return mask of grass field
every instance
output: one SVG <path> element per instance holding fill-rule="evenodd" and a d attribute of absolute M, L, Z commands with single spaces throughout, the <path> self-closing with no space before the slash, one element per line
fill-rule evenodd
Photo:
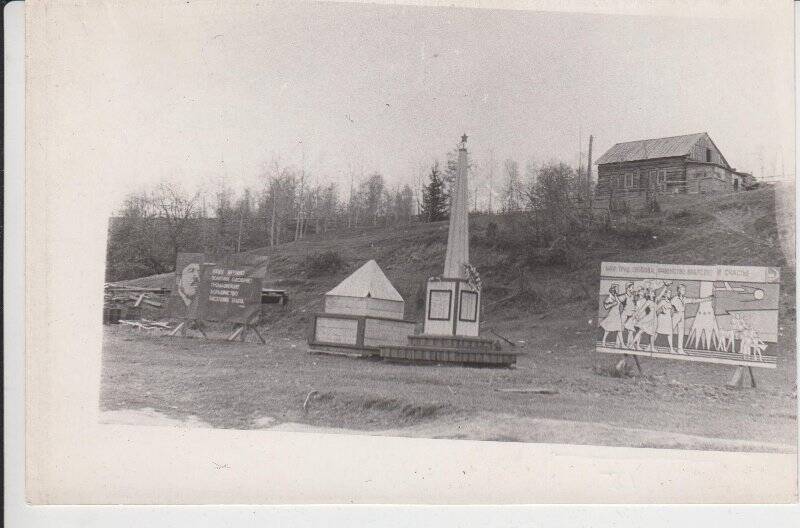
<path fill-rule="evenodd" d="M 121 327 L 105 327 L 101 408 L 107 421 L 165 420 L 224 428 L 272 427 L 284 430 L 341 430 L 407 436 L 737 450 L 795 451 L 797 435 L 794 268 L 787 267 L 775 212 L 773 188 L 723 196 L 704 202 L 698 196 L 664 200 L 662 214 L 635 220 L 637 229 L 647 229 L 651 239 L 630 238 L 625 226 L 583 242 L 584 257 L 575 265 L 530 267 L 523 276 L 486 234 L 490 220 L 498 222 L 501 233 L 514 229 L 514 218 L 472 217 L 472 259 L 485 280 L 485 327 L 524 344 L 515 370 L 406 365 L 308 354 L 304 339 L 312 312 L 320 309 L 322 295 L 367 259 L 375 258 L 406 300 L 407 317 L 419 320 L 425 278 L 440 273 L 447 230 L 447 222 L 382 229 L 355 229 L 259 251 L 270 256 L 269 284 L 289 290 L 292 300 L 287 310 L 276 309 L 262 325 L 269 345 L 224 342 L 220 331 L 211 340 L 174 338 L 143 334 Z M 618 358 L 593 352 L 598 272 L 602 260 L 696 264 L 783 265 L 778 369 L 756 369 L 757 389 L 729 389 L 724 386 L 734 367 L 642 358 L 643 375 L 613 377 L 611 367 Z M 329 276 L 308 277 L 302 272 L 305 256 L 336 248 L 348 265 Z M 553 389 L 556 394 L 521 394 L 496 390 L 533 386 Z M 140 286 L 166 285 L 169 275 L 129 281 Z"/>

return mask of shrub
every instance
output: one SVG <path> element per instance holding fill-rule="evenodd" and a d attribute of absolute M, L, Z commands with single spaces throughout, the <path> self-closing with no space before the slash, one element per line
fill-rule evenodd
<path fill-rule="evenodd" d="M 652 226 L 629 222 L 612 228 L 609 230 L 613 235 L 622 240 L 625 247 L 635 249 L 641 249 L 653 246 L 657 243 L 659 232 Z"/>
<path fill-rule="evenodd" d="M 494 221 L 490 221 L 487 226 L 485 235 L 487 240 L 491 242 L 497 239 L 498 231 L 498 226 Z"/>
<path fill-rule="evenodd" d="M 304 264 L 305 272 L 308 277 L 312 277 L 332 274 L 338 272 L 344 265 L 344 261 L 338 252 L 331 250 L 307 256 Z"/>

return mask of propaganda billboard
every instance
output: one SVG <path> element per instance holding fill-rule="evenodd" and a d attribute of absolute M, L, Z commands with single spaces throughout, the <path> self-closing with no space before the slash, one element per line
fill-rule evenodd
<path fill-rule="evenodd" d="M 698 359 L 738 359 L 774 363 L 778 337 L 779 267 L 715 266 L 603 262 L 601 268 L 600 290 L 598 297 L 598 327 L 596 337 L 597 352 L 629 354 L 644 352 L 656 357 L 689 356 Z"/>
<path fill-rule="evenodd" d="M 267 265 L 265 257 L 235 254 L 224 256 L 208 257 L 201 267 L 198 294 L 198 312 L 202 320 L 206 321 L 249 324 L 261 313 L 261 293 Z"/>

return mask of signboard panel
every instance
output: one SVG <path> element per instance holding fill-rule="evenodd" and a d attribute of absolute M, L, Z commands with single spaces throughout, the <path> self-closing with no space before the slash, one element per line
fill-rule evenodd
<path fill-rule="evenodd" d="M 247 255 L 231 255 L 206 260 L 201 266 L 200 283 L 198 290 L 198 310 L 199 318 L 206 321 L 237 323 L 250 323 L 259 315 L 261 307 L 261 292 L 266 270 L 266 258 Z"/>
<path fill-rule="evenodd" d="M 711 358 L 715 360 L 774 363 L 778 336 L 779 268 L 769 267 L 676 265 L 672 264 L 602 263 L 598 300 L 598 326 L 596 346 L 598 352 L 630 354 L 646 352 L 655 357 L 691 356 L 700 361 Z"/>

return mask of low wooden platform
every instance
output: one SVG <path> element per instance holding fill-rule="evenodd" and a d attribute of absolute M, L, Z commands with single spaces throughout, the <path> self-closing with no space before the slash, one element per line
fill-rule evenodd
<path fill-rule="evenodd" d="M 667 347 L 656 347 L 656 351 L 642 350 L 602 346 L 599 342 L 596 347 L 597 352 L 605 353 L 648 357 L 721 364 L 774 369 L 777 367 L 777 357 L 764 355 L 760 360 L 752 356 L 747 356 L 737 353 L 690 349 L 685 349 L 685 354 L 671 353 Z"/>
<path fill-rule="evenodd" d="M 309 354 L 315 354 L 332 355 L 357 358 L 379 357 L 379 349 L 375 347 L 367 347 L 336 344 L 330 344 L 315 342 L 310 342 L 308 350 Z"/>
<path fill-rule="evenodd" d="M 499 344 L 493 340 L 478 337 L 450 336 L 419 334 L 421 335 L 408 335 L 408 342 L 410 346 L 433 347 L 466 351 L 478 350 L 490 352 L 501 350 Z"/>
<path fill-rule="evenodd" d="M 391 361 L 421 363 L 445 363 L 469 366 L 500 367 L 510 367 L 516 363 L 516 353 L 505 351 L 474 349 L 463 349 L 416 345 L 385 345 L 380 347 L 380 358 Z"/>

